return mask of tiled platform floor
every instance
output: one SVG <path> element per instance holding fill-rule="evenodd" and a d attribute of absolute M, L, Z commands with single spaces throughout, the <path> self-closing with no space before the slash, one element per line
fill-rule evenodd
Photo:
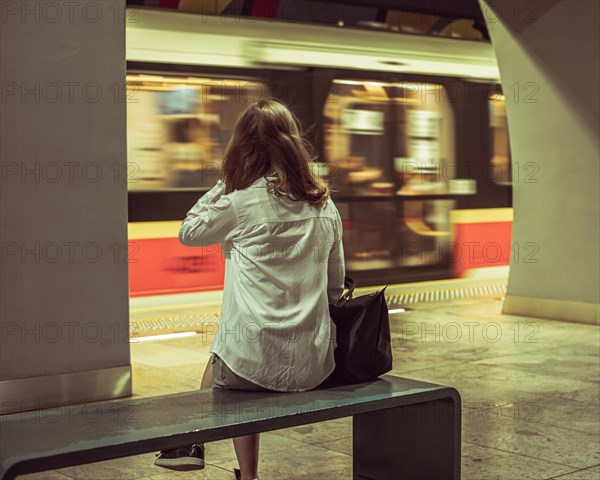
<path fill-rule="evenodd" d="M 394 374 L 454 386 L 462 393 L 463 406 L 462 479 L 467 480 L 514 480 L 527 479 L 600 480 L 599 329 L 594 326 L 502 315 L 500 298 L 489 297 L 410 305 L 413 310 L 391 315 L 394 353 Z M 260 473 L 262 480 L 351 480 L 351 418 L 262 434 Z M 135 396 L 148 396 L 197 389 L 212 337 L 199 335 L 180 339 L 132 344 L 133 382 Z M 207 444 L 206 455 L 208 466 L 204 471 L 176 473 L 153 466 L 154 453 L 20 477 L 29 480 L 135 480 L 203 479 L 210 480 L 232 480 L 235 457 L 231 440 Z"/>

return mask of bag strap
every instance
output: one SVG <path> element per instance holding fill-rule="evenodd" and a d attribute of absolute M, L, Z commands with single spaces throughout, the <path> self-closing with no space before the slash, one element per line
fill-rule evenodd
<path fill-rule="evenodd" d="M 346 301 L 352 299 L 354 291 L 356 286 L 356 282 L 352 277 L 346 276 L 345 275 L 344 284 L 345 287 L 348 291 L 342 295 L 342 298 Z"/>

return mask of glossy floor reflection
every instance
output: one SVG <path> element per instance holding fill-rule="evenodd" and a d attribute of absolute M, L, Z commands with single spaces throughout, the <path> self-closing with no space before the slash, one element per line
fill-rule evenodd
<path fill-rule="evenodd" d="M 527 479 L 600 480 L 599 329 L 594 326 L 502 315 L 500 298 L 490 297 L 409 305 L 412 310 L 391 315 L 394 355 L 394 375 L 454 386 L 461 392 L 463 403 L 462 479 L 467 480 L 508 480 Z M 351 418 L 262 434 L 260 472 L 262 480 L 351 480 Z M 131 344 L 135 397 L 174 393 L 197 388 L 209 355 L 210 335 Z M 181 479 L 233 480 L 232 468 L 237 466 L 231 440 L 206 444 L 207 469 L 198 472 L 176 473 L 153 466 L 154 453 L 20 477 L 31 480 L 98 480 L 102 479 L 153 480 Z"/>

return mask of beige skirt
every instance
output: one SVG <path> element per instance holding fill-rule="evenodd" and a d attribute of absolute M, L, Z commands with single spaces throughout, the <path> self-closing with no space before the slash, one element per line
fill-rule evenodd
<path fill-rule="evenodd" d="M 220 357 L 213 353 L 212 352 L 210 361 L 213 367 L 212 373 L 214 386 L 220 388 L 233 390 L 252 391 L 270 391 L 270 390 L 241 377 L 232 371 Z"/>

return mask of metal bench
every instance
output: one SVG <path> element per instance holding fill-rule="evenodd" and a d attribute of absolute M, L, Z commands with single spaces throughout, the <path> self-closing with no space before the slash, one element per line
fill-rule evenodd
<path fill-rule="evenodd" d="M 461 424 L 461 402 L 459 393 L 453 388 L 384 374 L 379 380 L 354 385 L 338 386 L 297 393 L 242 392 L 213 389 L 136 399 L 125 399 L 60 407 L 50 410 L 27 412 L 0 416 L 0 479 L 10 480 L 19 475 L 157 451 L 185 444 L 216 441 L 246 434 L 268 431 L 353 416 L 353 480 L 458 480 L 460 476 Z"/>

